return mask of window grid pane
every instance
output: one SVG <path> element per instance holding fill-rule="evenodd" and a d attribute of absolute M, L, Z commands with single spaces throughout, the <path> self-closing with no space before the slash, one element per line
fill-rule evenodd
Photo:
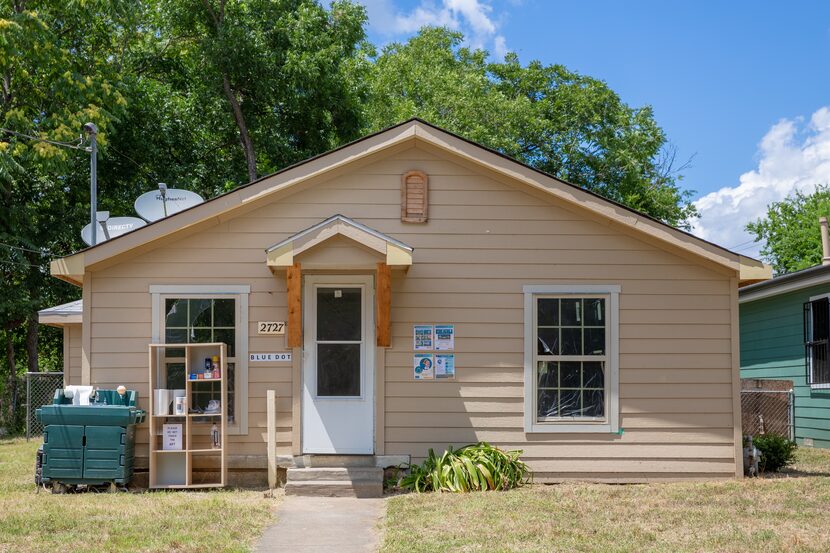
<path fill-rule="evenodd" d="M 606 299 L 593 297 L 577 298 L 571 296 L 564 298 L 536 297 L 536 318 L 537 416 L 539 420 L 603 419 L 605 415 L 605 370 L 607 366 L 606 347 Z"/>

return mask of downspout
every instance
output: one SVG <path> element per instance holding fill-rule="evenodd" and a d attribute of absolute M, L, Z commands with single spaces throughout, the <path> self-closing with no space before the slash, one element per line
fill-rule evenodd
<path fill-rule="evenodd" d="M 826 266 L 830 265 L 830 237 L 828 233 L 828 221 L 827 217 L 820 217 L 819 220 L 821 233 L 822 249 L 822 265 Z"/>

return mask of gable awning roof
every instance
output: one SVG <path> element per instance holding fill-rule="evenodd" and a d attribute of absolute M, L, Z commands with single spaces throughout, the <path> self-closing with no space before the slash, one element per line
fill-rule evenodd
<path fill-rule="evenodd" d="M 734 271 L 743 284 L 771 278 L 771 268 L 757 260 L 733 252 L 538 170 L 481 145 L 472 142 L 418 119 L 410 120 L 291 166 L 188 209 L 72 255 L 51 261 L 51 273 L 57 277 L 81 286 L 87 267 L 113 265 L 122 255 L 145 250 L 175 234 L 189 230 L 196 231 L 202 225 L 225 221 L 235 216 L 235 212 L 268 199 L 279 198 L 282 193 L 298 184 L 334 171 L 360 159 L 411 143 L 423 143 L 452 154 L 468 162 L 626 227 L 633 229 L 667 246 L 677 248 Z"/>
<path fill-rule="evenodd" d="M 344 236 L 386 257 L 384 262 L 391 267 L 407 267 L 411 265 L 413 248 L 396 239 L 342 215 L 337 214 L 292 236 L 273 245 L 266 249 L 266 264 L 273 270 L 287 267 L 292 265 L 296 256 L 336 236 Z"/>
<path fill-rule="evenodd" d="M 39 323 L 54 326 L 62 326 L 66 324 L 82 323 L 83 302 L 81 300 L 74 301 L 44 309 L 38 312 L 38 317 Z"/>

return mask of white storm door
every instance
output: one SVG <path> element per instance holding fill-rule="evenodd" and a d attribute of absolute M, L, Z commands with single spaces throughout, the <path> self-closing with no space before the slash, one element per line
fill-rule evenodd
<path fill-rule="evenodd" d="M 302 402 L 302 448 L 304 453 L 335 454 L 374 454 L 374 295 L 373 276 L 364 275 L 341 276 L 311 275 L 305 277 L 303 309 L 304 315 L 303 391 Z"/>

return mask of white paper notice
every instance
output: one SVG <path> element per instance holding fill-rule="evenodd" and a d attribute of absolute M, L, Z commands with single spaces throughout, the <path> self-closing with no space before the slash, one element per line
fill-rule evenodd
<path fill-rule="evenodd" d="M 163 424 L 163 450 L 182 450 L 182 424 Z"/>
<path fill-rule="evenodd" d="M 414 325 L 414 348 L 416 351 L 431 350 L 433 349 L 433 325 Z"/>
<path fill-rule="evenodd" d="M 448 350 L 454 350 L 454 325 L 435 325 L 434 329 L 435 337 L 435 350 L 445 351 Z"/>

